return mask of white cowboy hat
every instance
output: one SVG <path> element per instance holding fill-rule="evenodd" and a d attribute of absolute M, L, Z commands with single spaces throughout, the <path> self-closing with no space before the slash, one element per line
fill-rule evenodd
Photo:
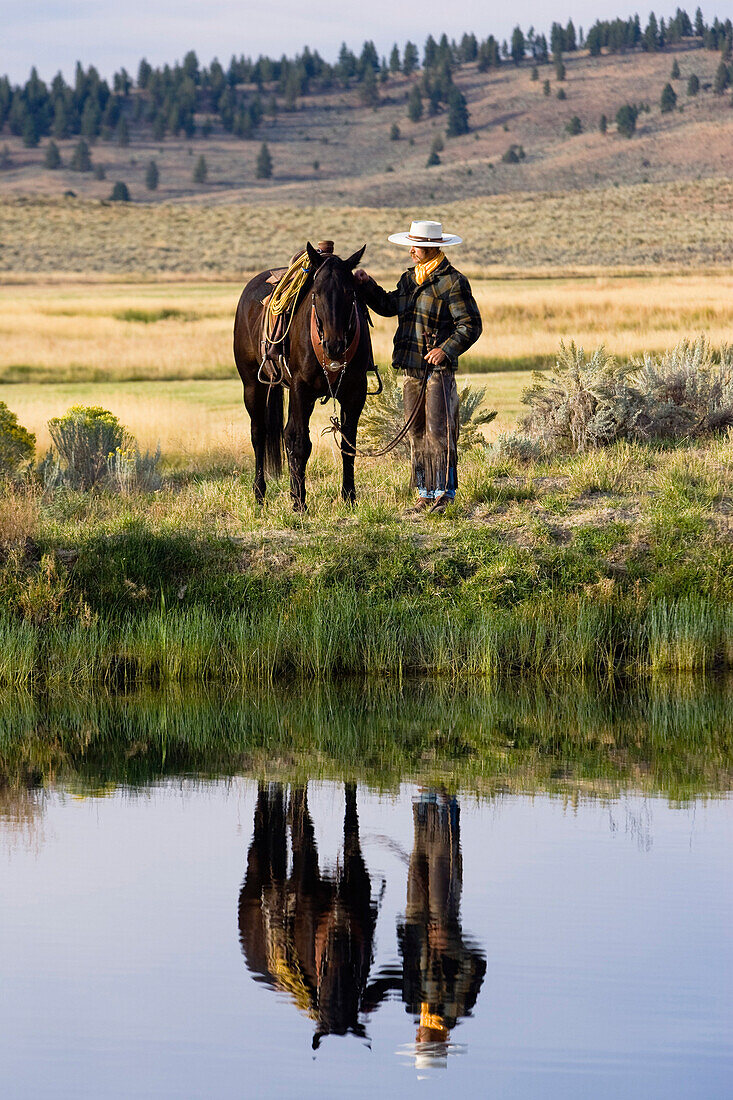
<path fill-rule="evenodd" d="M 444 234 L 441 223 L 432 221 L 412 221 L 409 232 L 404 232 L 393 234 L 388 237 L 389 242 L 410 247 L 414 246 L 427 248 L 434 247 L 443 247 L 462 243 L 462 238 L 456 235 Z"/>

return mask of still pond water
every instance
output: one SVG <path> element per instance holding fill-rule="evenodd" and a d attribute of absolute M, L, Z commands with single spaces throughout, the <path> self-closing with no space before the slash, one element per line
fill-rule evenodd
<path fill-rule="evenodd" d="M 105 722 L 80 719 L 78 709 L 39 723 L 37 712 L 16 710 L 23 743 L 0 730 L 5 797 L 0 799 L 0 1069 L 2 1097 L 400 1097 L 446 1095 L 505 1097 L 730 1097 L 733 1093 L 733 938 L 731 934 L 733 807 L 727 781 L 728 737 L 707 791 L 695 753 L 695 792 L 680 800 L 646 779 L 655 763 L 611 783 L 570 772 L 567 757 L 555 762 L 553 783 L 524 770 L 521 783 L 498 775 L 453 770 L 434 756 L 420 775 L 372 778 L 324 778 L 324 767 L 257 758 L 210 779 L 160 767 L 132 782 L 120 782 L 119 711 L 113 709 L 94 776 L 80 777 L 79 763 Z M 146 743 L 139 724 L 126 739 L 128 759 Z M 76 758 L 64 736 L 74 726 Z M 48 764 L 61 745 L 66 763 Z"/>

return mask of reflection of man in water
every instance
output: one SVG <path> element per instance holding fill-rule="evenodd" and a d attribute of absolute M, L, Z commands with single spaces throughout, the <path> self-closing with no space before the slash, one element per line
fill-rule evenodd
<path fill-rule="evenodd" d="M 460 848 L 459 807 L 455 797 L 433 790 L 422 791 L 413 806 L 414 846 L 409 865 L 405 919 L 397 928 L 403 963 L 402 994 L 407 1010 L 418 1018 L 416 1054 L 419 1062 L 445 1059 L 450 1032 L 460 1018 L 470 1014 L 482 985 L 486 964 L 482 953 L 464 940 L 460 923 L 462 864 Z"/>
<path fill-rule="evenodd" d="M 306 788 L 294 789 L 287 807 L 282 784 L 259 787 L 246 875 L 239 902 L 240 939 L 248 967 L 273 986 L 289 993 L 298 1007 L 307 1012 L 317 1025 L 313 1040 L 314 1049 L 324 1035 L 353 1033 L 362 1037 L 366 1033 L 359 1018 L 372 959 L 377 907 L 371 900 L 371 882 L 360 848 L 355 784 L 345 785 L 344 856 L 335 876 L 321 875 L 312 820 L 308 811 Z M 287 825 L 291 832 L 292 870 L 288 877 Z"/>

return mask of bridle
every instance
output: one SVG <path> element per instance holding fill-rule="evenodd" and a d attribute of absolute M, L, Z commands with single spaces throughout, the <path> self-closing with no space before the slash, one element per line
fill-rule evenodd
<path fill-rule="evenodd" d="M 356 292 L 352 293 L 352 307 L 346 329 L 346 348 L 343 359 L 336 363 L 328 359 L 324 344 L 324 328 L 323 323 L 318 312 L 316 294 L 314 289 L 311 296 L 312 301 L 311 336 L 314 329 L 317 342 L 313 341 L 314 350 L 324 371 L 335 366 L 344 369 L 355 355 L 360 335 L 360 323 Z"/>

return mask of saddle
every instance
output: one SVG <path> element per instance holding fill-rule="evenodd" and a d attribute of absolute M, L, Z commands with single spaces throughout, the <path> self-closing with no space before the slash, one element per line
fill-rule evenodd
<path fill-rule="evenodd" d="M 293 256 L 288 267 L 270 270 L 265 286 L 273 287 L 262 300 L 262 315 L 260 335 L 260 349 L 261 363 L 259 373 L 260 380 L 272 385 L 282 382 L 288 369 L 289 351 L 289 330 L 295 312 L 310 281 L 310 269 L 306 252 L 304 248 Z M 334 249 L 334 241 L 319 241 L 317 247 L 319 253 L 331 255 Z"/>

